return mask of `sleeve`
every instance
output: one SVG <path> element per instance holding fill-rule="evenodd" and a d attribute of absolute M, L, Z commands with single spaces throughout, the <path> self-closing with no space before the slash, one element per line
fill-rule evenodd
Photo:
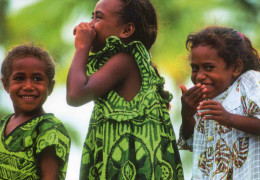
<path fill-rule="evenodd" d="M 242 75 L 242 76 L 240 84 L 241 97 L 241 101 L 243 109 L 244 114 L 247 116 L 251 116 L 260 119 L 260 72 L 254 71 L 249 71 Z"/>
<path fill-rule="evenodd" d="M 50 120 L 49 122 L 41 123 L 40 127 L 39 128 L 39 133 L 36 140 L 36 154 L 39 155 L 43 150 L 44 149 L 48 147 L 53 146 L 55 147 L 56 155 L 66 164 L 67 164 L 69 152 L 70 150 L 70 139 L 64 126 L 60 123 L 53 124 Z"/>
<path fill-rule="evenodd" d="M 182 126 L 181 125 L 180 132 L 178 142 L 178 148 L 181 150 L 188 150 L 192 152 L 193 150 L 193 133 L 192 136 L 190 138 L 186 139 L 184 138 L 182 134 L 183 130 Z"/>

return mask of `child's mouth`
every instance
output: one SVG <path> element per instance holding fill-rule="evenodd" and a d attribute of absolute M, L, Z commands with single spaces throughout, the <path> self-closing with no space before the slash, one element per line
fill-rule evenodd
<path fill-rule="evenodd" d="M 22 95 L 21 98 L 25 100 L 32 100 L 36 98 L 36 96 L 30 95 Z"/>

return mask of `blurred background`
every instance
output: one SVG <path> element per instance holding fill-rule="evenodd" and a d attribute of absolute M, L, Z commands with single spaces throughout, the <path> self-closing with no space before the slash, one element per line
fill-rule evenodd
<path fill-rule="evenodd" d="M 53 113 L 64 123 L 72 139 L 72 144 L 66 180 L 74 180 L 78 179 L 82 147 L 87 131 L 93 103 L 89 103 L 83 106 L 77 108 L 68 106 L 65 99 L 66 95 L 66 79 L 68 71 L 74 52 L 74 39 L 72 32 L 75 26 L 81 22 L 90 21 L 92 12 L 98 0 L 5 0 L 0 0 L 0 64 L 8 50 L 19 44 L 32 43 L 43 48 L 48 51 L 56 62 L 56 83 L 54 91 L 44 105 L 45 111 Z M 185 42 L 187 35 L 191 32 L 195 32 L 208 25 L 222 25 L 232 27 L 245 34 L 251 39 L 253 44 L 256 49 L 260 50 L 260 0 L 255 0 L 151 0 L 157 10 L 159 21 L 159 31 L 157 41 L 151 50 L 153 62 L 156 64 L 161 74 L 165 77 L 166 81 L 165 88 L 171 92 L 175 96 L 171 102 L 172 107 L 170 111 L 172 122 L 177 139 L 179 136 L 179 128 L 181 124 L 180 108 L 180 101 L 181 93 L 179 85 L 184 83 L 187 87 L 191 87 L 189 62 L 187 58 L 188 53 L 185 47 Z M 0 117 L 9 114 L 13 112 L 12 105 L 8 95 L 4 90 L 2 84 L 0 84 Z M 180 151 L 184 169 L 185 179 L 191 179 L 192 157 L 192 153 L 187 151 Z"/>

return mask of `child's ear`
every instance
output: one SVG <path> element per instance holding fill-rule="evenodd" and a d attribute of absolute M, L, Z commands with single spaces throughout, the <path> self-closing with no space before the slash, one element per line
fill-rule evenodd
<path fill-rule="evenodd" d="M 120 35 L 120 38 L 127 38 L 131 36 L 135 31 L 135 24 L 131 22 L 123 25 L 123 30 Z"/>
<path fill-rule="evenodd" d="M 52 80 L 49 84 L 48 90 L 48 94 L 49 96 L 52 92 L 55 84 L 55 80 Z"/>
<path fill-rule="evenodd" d="M 236 79 L 242 72 L 243 70 L 243 64 L 241 59 L 238 59 L 233 67 L 234 69 L 233 77 Z"/>
<path fill-rule="evenodd" d="M 7 93 L 9 93 L 9 89 L 8 82 L 4 79 L 2 78 L 1 80 L 4 88 Z"/>

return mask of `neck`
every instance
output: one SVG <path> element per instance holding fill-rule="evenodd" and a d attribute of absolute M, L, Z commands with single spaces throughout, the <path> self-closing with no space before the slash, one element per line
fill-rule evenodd
<path fill-rule="evenodd" d="M 28 112 L 20 111 L 15 111 L 13 118 L 15 121 L 15 119 L 19 121 L 26 121 L 32 118 L 36 117 L 45 113 L 45 111 L 41 108 L 33 111 Z"/>

